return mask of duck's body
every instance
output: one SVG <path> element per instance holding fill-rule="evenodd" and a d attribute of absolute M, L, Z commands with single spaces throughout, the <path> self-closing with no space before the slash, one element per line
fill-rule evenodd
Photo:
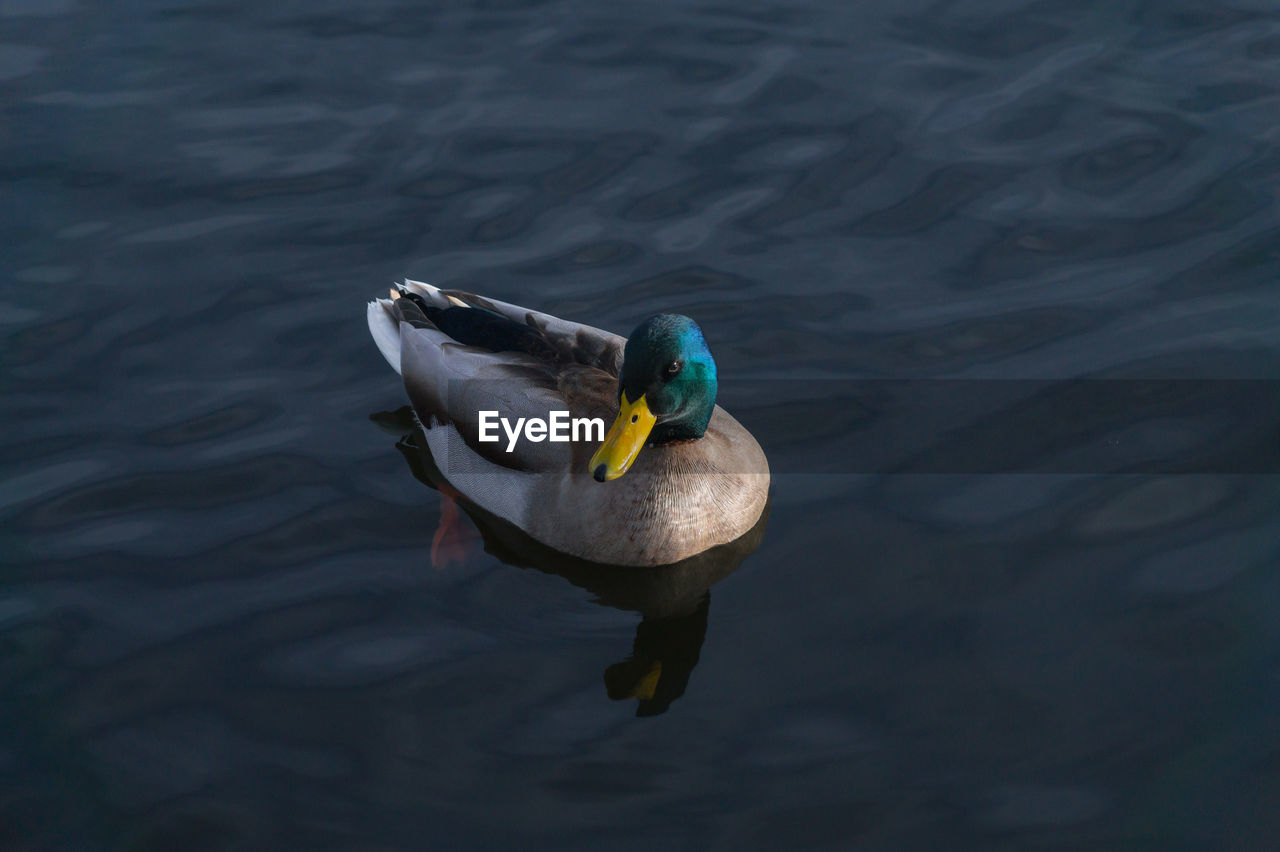
<path fill-rule="evenodd" d="M 626 338 L 506 303 L 410 281 L 392 298 L 369 303 L 368 318 L 371 333 L 388 362 L 399 371 L 441 472 L 453 487 L 483 510 L 507 520 L 548 547 L 594 562 L 621 565 L 666 565 L 736 539 L 752 529 L 766 505 L 770 472 L 763 452 L 751 434 L 719 406 L 706 405 L 711 414 L 700 437 L 685 439 L 670 428 L 659 443 L 646 445 L 618 465 L 610 463 L 607 483 L 598 440 L 564 442 L 517 440 L 509 453 L 506 434 L 497 442 L 480 442 L 480 411 L 495 411 L 513 424 L 519 417 L 549 419 L 551 411 L 569 411 L 569 418 L 599 418 L 608 424 L 618 414 Z M 665 420 L 660 413 L 655 436 L 662 436 Z"/>

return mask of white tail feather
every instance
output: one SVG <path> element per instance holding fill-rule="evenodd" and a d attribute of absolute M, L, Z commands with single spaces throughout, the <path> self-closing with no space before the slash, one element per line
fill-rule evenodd
<path fill-rule="evenodd" d="M 400 358 L 401 346 L 399 324 L 391 314 L 391 301 L 387 299 L 378 299 L 368 303 L 367 314 L 368 325 L 374 341 L 382 355 L 397 373 L 401 373 Z"/>
<path fill-rule="evenodd" d="M 439 292 L 441 289 L 428 283 L 412 280 L 405 278 L 402 286 L 406 289 L 428 298 Z"/>

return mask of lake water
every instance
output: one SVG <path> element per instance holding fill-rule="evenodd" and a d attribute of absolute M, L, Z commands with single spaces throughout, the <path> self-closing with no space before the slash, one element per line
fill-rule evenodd
<path fill-rule="evenodd" d="M 190 3 L 0 0 L 0 413 L 0 848 L 15 850 L 622 848 L 1120 849 L 1273 848 L 1280 844 L 1280 489 L 1275 381 L 1280 375 L 1280 13 L 1274 3 L 1108 2 L 622 3 Z M 364 303 L 403 275 L 470 290 L 625 333 L 655 310 L 685 312 L 700 321 L 720 364 L 726 404 L 761 438 L 775 474 L 770 514 L 759 546 L 688 615 L 646 620 L 588 582 L 506 562 L 478 546 L 439 568 L 430 559 L 442 499 L 419 481 L 397 416 L 405 394 L 367 335 Z M 658 656 L 681 683 L 657 706 L 609 693 L 633 657 Z M 1100 400 L 1158 397 L 1196 379 L 1172 411 L 1099 417 Z M 1041 399 L 1049 404 L 989 409 L 982 394 Z"/>

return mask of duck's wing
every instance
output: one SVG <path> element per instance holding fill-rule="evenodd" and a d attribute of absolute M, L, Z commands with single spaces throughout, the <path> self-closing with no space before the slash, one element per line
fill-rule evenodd
<path fill-rule="evenodd" d="M 536 330 L 551 348 L 561 363 L 570 364 L 574 363 L 603 370 L 616 378 L 620 375 L 626 338 L 591 326 L 574 322 L 520 306 L 457 290 L 435 290 L 440 296 L 449 300 L 487 310 L 503 316 L 523 326 Z M 420 282 L 406 281 L 407 288 L 431 287 Z"/>
<path fill-rule="evenodd" d="M 395 298 L 370 304 L 370 326 L 382 352 L 400 370 L 408 395 L 425 428 L 445 427 L 474 454 L 505 470 L 527 472 L 567 471 L 576 467 L 575 459 L 583 450 L 572 443 L 528 440 L 522 435 L 513 443 L 498 420 L 503 417 L 512 427 L 523 418 L 548 420 L 552 411 L 568 411 L 570 417 L 608 417 L 608 403 L 617 380 L 594 364 L 611 361 L 609 334 L 527 310 L 531 318 L 519 324 L 511 312 L 525 310 L 472 296 L 469 303 L 458 295 L 414 282 Z M 375 304 L 396 326 L 395 353 L 382 343 L 391 336 L 385 323 L 375 322 Z M 491 425 L 481 433 L 481 412 L 495 412 L 486 418 Z M 496 323 L 482 315 L 489 311 L 502 319 Z M 469 341 L 459 341 L 440 326 Z M 497 440 L 481 440 L 483 434 Z"/>

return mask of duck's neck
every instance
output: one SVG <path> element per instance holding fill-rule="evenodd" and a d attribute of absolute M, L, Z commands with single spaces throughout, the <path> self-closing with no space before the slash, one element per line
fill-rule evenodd
<path fill-rule="evenodd" d="M 650 434 L 649 443 L 657 446 L 699 439 L 705 434 L 706 426 L 705 422 L 700 425 L 686 423 L 682 421 L 657 425 Z"/>
<path fill-rule="evenodd" d="M 704 435 L 714 410 L 715 398 L 712 392 L 703 392 L 692 410 L 686 411 L 676 419 L 657 424 L 650 435 L 649 443 L 655 445 L 681 442 L 699 439 Z"/>

